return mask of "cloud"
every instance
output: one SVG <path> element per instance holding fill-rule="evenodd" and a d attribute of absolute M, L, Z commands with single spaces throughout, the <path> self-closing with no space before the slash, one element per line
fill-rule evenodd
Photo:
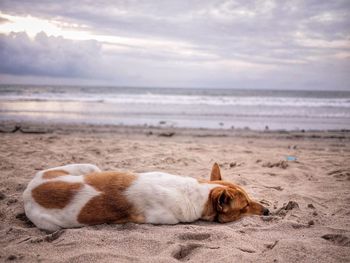
<path fill-rule="evenodd" d="M 30 39 L 26 33 L 12 33 L 9 35 L 0 34 L 0 73 L 19 75 L 32 75 L 58 77 L 89 77 L 93 70 L 92 65 L 99 62 L 101 54 L 101 45 L 95 41 L 75 41 L 64 39 L 61 37 L 49 37 L 44 33 L 38 33 L 34 39 Z"/>
<path fill-rule="evenodd" d="M 90 37 L 93 41 L 77 41 L 49 36 L 33 39 L 12 35 L 1 37 L 0 48 L 1 60 L 4 52 L 15 54 L 4 66 L 0 66 L 0 72 L 11 74 L 27 74 L 63 77 L 100 79 L 108 81 L 112 84 L 151 85 L 211 86 L 216 87 L 251 87 L 264 86 L 270 88 L 326 88 L 350 89 L 347 71 L 350 63 L 350 3 L 346 0 L 324 1 L 276 1 L 272 0 L 202 1 L 148 1 L 136 3 L 127 1 L 103 1 L 93 2 L 86 0 L 79 1 L 79 5 L 74 1 L 27 1 L 1 0 L 0 9 L 3 13 L 20 16 L 28 15 L 54 22 L 59 26 L 76 30 L 83 30 L 90 33 L 84 36 L 84 40 Z M 38 60 L 38 64 L 30 64 L 33 58 Z M 54 58 L 57 51 L 61 52 L 59 58 Z"/>

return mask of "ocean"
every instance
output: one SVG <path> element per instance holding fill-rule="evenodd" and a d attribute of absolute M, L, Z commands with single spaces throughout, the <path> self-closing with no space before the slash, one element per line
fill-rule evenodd
<path fill-rule="evenodd" d="M 23 121 L 53 123 L 82 123 L 100 125 L 125 125 L 219 129 L 286 130 L 335 130 L 350 129 L 350 91 L 296 91 L 274 90 L 253 90 L 181 88 L 141 88 L 119 87 L 53 86 L 36 86 L 0 85 L 0 121 Z"/>

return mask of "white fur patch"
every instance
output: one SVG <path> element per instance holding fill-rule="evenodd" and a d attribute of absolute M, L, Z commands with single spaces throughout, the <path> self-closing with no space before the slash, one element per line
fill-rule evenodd
<path fill-rule="evenodd" d="M 146 223 L 161 224 L 175 224 L 181 222 L 192 222 L 200 218 L 204 209 L 205 204 L 208 199 L 209 193 L 211 189 L 217 186 L 213 184 L 201 184 L 194 178 L 178 176 L 160 172 L 151 172 L 149 173 L 142 173 L 138 175 L 138 177 L 127 190 L 126 193 L 127 198 L 145 217 Z"/>

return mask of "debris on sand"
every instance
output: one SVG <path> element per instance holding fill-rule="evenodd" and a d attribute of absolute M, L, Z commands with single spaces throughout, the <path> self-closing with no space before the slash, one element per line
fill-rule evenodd
<path fill-rule="evenodd" d="M 175 135 L 175 132 L 162 132 L 161 134 L 160 132 L 158 136 L 163 137 L 171 137 Z"/>
<path fill-rule="evenodd" d="M 315 209 L 315 208 L 313 204 L 309 203 L 307 206 L 308 208 Z"/>
<path fill-rule="evenodd" d="M 297 202 L 293 201 L 290 201 L 286 204 L 285 204 L 279 209 L 275 212 L 276 215 L 285 216 L 287 212 L 287 211 L 297 208 L 299 208 L 299 204 Z"/>
<path fill-rule="evenodd" d="M 279 186 L 263 186 L 266 188 L 274 189 L 278 191 L 283 191 L 283 187 Z"/>
<path fill-rule="evenodd" d="M 315 224 L 314 220 L 310 220 L 308 223 L 309 226 L 311 226 Z"/>
<path fill-rule="evenodd" d="M 270 244 L 266 244 L 265 247 L 268 249 L 272 249 L 277 245 L 278 241 L 277 239 L 274 243 Z"/>
<path fill-rule="evenodd" d="M 237 164 L 236 162 L 232 162 L 229 164 L 230 168 L 232 168 L 238 165 Z"/>
<path fill-rule="evenodd" d="M 13 127 L 0 127 L 0 133 L 16 133 L 17 131 L 22 133 L 35 134 L 42 134 L 51 133 L 52 131 L 45 128 L 35 127 L 23 127 L 20 125 L 16 125 Z"/>
<path fill-rule="evenodd" d="M 287 169 L 288 165 L 289 166 L 287 162 L 283 160 L 282 161 L 276 162 L 275 163 L 267 162 L 263 163 L 262 166 L 263 167 L 273 168 L 276 167 L 284 169 Z"/>
<path fill-rule="evenodd" d="M 34 239 L 31 240 L 31 243 L 40 243 L 44 241 L 48 242 L 52 242 L 60 237 L 64 232 L 64 230 L 60 230 L 56 231 L 50 234 L 46 235 L 43 237 L 38 238 Z"/>
<path fill-rule="evenodd" d="M 293 201 L 290 201 L 287 203 L 288 204 L 282 207 L 283 208 L 286 210 L 291 210 L 295 208 L 299 208 L 299 204 L 297 202 Z"/>

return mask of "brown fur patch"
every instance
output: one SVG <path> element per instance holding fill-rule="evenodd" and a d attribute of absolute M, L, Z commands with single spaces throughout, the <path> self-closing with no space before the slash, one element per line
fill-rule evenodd
<path fill-rule="evenodd" d="M 217 212 L 210 197 L 211 196 L 209 193 L 209 197 L 206 203 L 205 204 L 201 217 L 202 220 L 213 221 L 214 221 L 217 215 Z"/>
<path fill-rule="evenodd" d="M 93 173 L 85 176 L 85 182 L 96 189 L 97 191 L 101 192 L 101 194 L 91 199 L 82 209 L 78 216 L 78 221 L 83 224 L 89 224 L 89 225 L 105 223 L 116 223 L 135 222 L 140 223 L 144 222 L 144 217 L 136 212 L 131 203 L 129 203 L 124 194 L 125 190 L 129 187 L 136 178 L 136 176 L 132 174 L 115 172 L 102 172 L 100 173 Z"/>
<path fill-rule="evenodd" d="M 32 190 L 32 195 L 35 201 L 40 205 L 46 208 L 51 209 L 61 209 L 67 206 L 77 192 L 83 185 L 80 183 L 71 183 L 59 181 L 57 182 L 50 182 L 44 183 L 38 186 Z"/>
<path fill-rule="evenodd" d="M 210 192 L 206 203 L 202 213 L 202 219 L 212 221 L 216 220 L 223 223 L 226 222 L 230 222 L 238 219 L 246 215 L 262 215 L 265 208 L 260 204 L 251 200 L 247 194 L 244 189 L 239 186 L 232 183 L 226 181 L 222 181 L 222 179 L 219 165 L 215 162 L 211 171 L 210 181 L 203 179 L 197 179 L 199 183 L 204 184 L 216 184 L 221 186 L 213 188 Z"/>
<path fill-rule="evenodd" d="M 200 179 L 202 180 L 197 180 L 201 183 L 216 184 L 221 185 L 221 186 L 213 188 L 210 193 L 204 209 L 202 215 L 202 219 L 212 221 L 216 220 L 223 223 L 228 222 L 234 221 L 244 216 L 249 215 L 262 215 L 264 207 L 260 204 L 256 202 L 251 200 L 245 191 L 240 187 L 236 185 L 229 182 L 221 181 L 207 181 Z"/>
<path fill-rule="evenodd" d="M 44 172 L 44 173 L 42 177 L 44 179 L 51 179 L 56 178 L 62 176 L 68 175 L 69 173 L 63 170 L 51 170 Z"/>
<path fill-rule="evenodd" d="M 213 167 L 212 167 L 210 179 L 211 181 L 222 180 L 220 168 L 218 164 L 216 163 L 214 163 Z"/>

